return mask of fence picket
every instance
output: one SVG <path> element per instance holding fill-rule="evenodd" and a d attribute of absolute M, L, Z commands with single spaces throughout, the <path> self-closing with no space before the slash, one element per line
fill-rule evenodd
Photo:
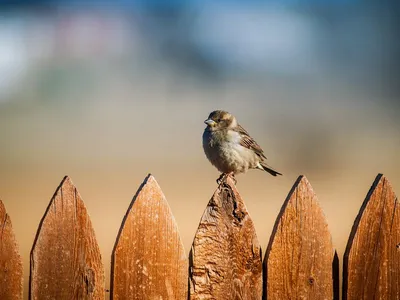
<path fill-rule="evenodd" d="M 318 204 L 316 195 L 306 177 L 300 176 L 292 188 L 283 205 L 275 224 L 264 259 L 264 299 L 272 300 L 291 299 L 333 299 L 333 275 L 336 270 L 331 269 L 334 264 L 334 252 L 330 234 L 326 220 L 321 209 Z"/>
<path fill-rule="evenodd" d="M 247 299 L 259 300 L 262 296 L 262 272 L 261 249 L 256 234 L 254 226 L 243 201 L 231 179 L 229 177 L 227 182 L 220 185 L 209 202 L 202 217 L 194 239 L 190 255 L 190 299 L 230 299 Z"/>
<path fill-rule="evenodd" d="M 104 285 L 104 271 L 99 248 L 97 243 L 92 225 L 83 202 L 78 192 L 67 175 L 62 181 L 51 200 L 40 223 L 31 253 L 30 284 L 30 299 L 55 299 L 59 300 L 66 299 L 104 299 L 105 294 Z"/>
<path fill-rule="evenodd" d="M 12 227 L 12 224 L 9 216 L 6 211 L 2 201 L 0 199 L 0 299 L 5 300 L 15 300 L 22 299 L 23 293 L 23 271 L 22 262 L 18 247 Z"/>
<path fill-rule="evenodd" d="M 205 209 L 196 232 L 188 260 L 186 256 L 176 223 L 163 193 L 154 178 L 148 175 L 132 200 L 121 225 L 111 257 L 111 299 L 167 299 L 190 300 L 212 299 L 231 300 L 246 299 L 253 300 L 310 299 L 339 299 L 339 261 L 337 253 L 333 249 L 331 237 L 325 217 L 310 184 L 303 175 L 298 178 L 288 195 L 276 220 L 263 261 L 254 226 L 243 201 L 231 178 L 219 185 Z M 78 299 L 105 300 L 104 270 L 99 249 L 91 222 L 83 202 L 70 178 L 65 176 L 52 198 L 41 221 L 32 247 L 30 260 L 29 299 Z M 382 174 L 378 174 L 363 203 L 353 225 L 344 255 L 342 300 L 375 299 L 400 299 L 400 215 L 397 198 L 389 182 Z M 0 300 L 23 299 L 23 272 L 21 259 L 9 217 L 0 199 Z"/>
<path fill-rule="evenodd" d="M 344 256 L 343 275 L 343 300 L 364 299 L 400 299 L 400 215 L 397 198 L 388 180 L 380 173 L 376 178 L 364 201 L 352 228 Z"/>
<path fill-rule="evenodd" d="M 112 256 L 111 293 L 111 299 L 169 299 L 186 300 L 188 288 L 187 278 L 188 274 L 188 264 L 183 245 L 180 238 L 176 223 L 163 193 L 153 176 L 148 175 L 133 199 L 123 220 L 115 245 Z"/>

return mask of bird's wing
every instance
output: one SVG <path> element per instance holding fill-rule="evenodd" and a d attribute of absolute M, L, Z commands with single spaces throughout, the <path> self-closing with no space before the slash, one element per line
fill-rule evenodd
<path fill-rule="evenodd" d="M 239 133 L 241 137 L 240 144 L 241 145 L 246 148 L 253 150 L 257 155 L 263 159 L 267 159 L 266 158 L 262 149 L 258 144 L 249 134 L 242 126 L 238 124 L 236 128 L 232 129 L 235 131 Z"/>

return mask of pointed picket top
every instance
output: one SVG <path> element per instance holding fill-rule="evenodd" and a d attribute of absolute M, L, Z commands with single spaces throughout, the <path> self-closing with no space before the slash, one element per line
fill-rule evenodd
<path fill-rule="evenodd" d="M 21 257 L 19 252 L 19 248 L 12 228 L 12 224 L 9 216 L 6 211 L 2 201 L 0 200 L 0 299 L 5 300 L 15 300 L 22 299 L 23 295 L 23 270 Z"/>
<path fill-rule="evenodd" d="M 111 299 L 179 299 L 186 300 L 188 287 L 187 279 L 188 267 L 187 259 L 177 226 L 166 199 L 162 191 L 153 176 L 148 174 L 132 201 L 123 220 L 112 254 Z"/>
<path fill-rule="evenodd" d="M 343 299 L 400 299 L 400 216 L 398 200 L 388 180 L 382 174 L 378 174 L 364 201 L 352 228 L 344 256 L 343 277 Z"/>
<path fill-rule="evenodd" d="M 262 295 L 262 271 L 261 250 L 253 223 L 243 201 L 230 177 L 228 177 L 226 182 L 221 183 L 210 200 L 203 214 L 195 236 L 190 254 L 190 269 L 189 273 L 190 287 L 190 299 L 239 299 L 260 300 Z"/>
<path fill-rule="evenodd" d="M 264 299 L 272 300 L 277 299 L 332 299 L 333 295 L 334 253 L 331 237 L 325 217 L 317 201 L 316 195 L 306 177 L 300 176 L 292 188 L 283 205 L 276 221 L 265 256 L 264 263 Z"/>
<path fill-rule="evenodd" d="M 40 223 L 31 253 L 30 284 L 30 299 L 104 299 L 105 295 L 104 284 L 104 271 L 100 252 L 89 216 L 81 197 L 69 177 L 65 176 L 51 200 Z"/>

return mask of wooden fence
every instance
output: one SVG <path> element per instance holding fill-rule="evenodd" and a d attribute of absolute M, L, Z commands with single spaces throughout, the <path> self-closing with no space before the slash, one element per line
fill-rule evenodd
<path fill-rule="evenodd" d="M 122 222 L 112 254 L 111 277 L 111 299 L 231 299 L 339 299 L 339 259 L 333 247 L 328 225 L 310 184 L 304 176 L 300 176 L 289 193 L 278 216 L 263 261 L 254 226 L 244 203 L 233 182 L 229 179 L 218 187 L 208 204 L 200 221 L 188 260 L 173 216 L 165 197 L 153 176 L 148 175 L 132 201 Z M 29 292 L 29 299 L 105 299 L 104 270 L 99 249 L 91 222 L 81 197 L 69 178 L 65 177 L 56 191 L 40 223 L 31 253 Z M 396 197 L 387 179 L 379 173 L 368 194 L 352 227 L 343 260 L 343 299 L 400 299 L 400 216 Z M 22 299 L 23 287 L 23 276 L 21 259 L 9 216 L 0 199 L 0 300 Z"/>

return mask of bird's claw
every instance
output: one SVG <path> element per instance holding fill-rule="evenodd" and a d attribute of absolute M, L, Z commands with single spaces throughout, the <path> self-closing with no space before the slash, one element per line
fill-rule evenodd
<path fill-rule="evenodd" d="M 234 182 L 235 186 L 237 182 L 237 181 L 233 173 L 231 176 L 231 177 Z"/>
<path fill-rule="evenodd" d="M 233 173 L 222 173 L 216 181 L 218 185 L 219 185 L 224 182 L 226 182 L 226 181 L 229 176 L 233 180 L 235 185 L 236 185 L 237 181 Z"/>
<path fill-rule="evenodd" d="M 224 174 L 223 172 L 218 178 L 216 181 L 219 186 L 224 180 L 225 180 L 226 176 L 225 172 Z"/>

